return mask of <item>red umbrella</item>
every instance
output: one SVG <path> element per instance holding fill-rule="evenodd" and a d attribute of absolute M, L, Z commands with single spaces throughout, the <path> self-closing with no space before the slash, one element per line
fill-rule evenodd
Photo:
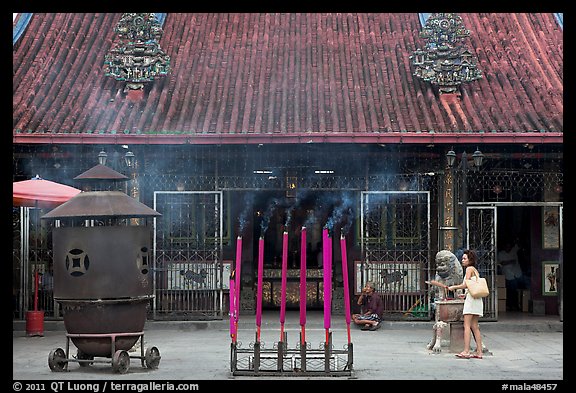
<path fill-rule="evenodd" d="M 67 201 L 82 191 L 70 186 L 46 180 L 36 176 L 35 178 L 23 181 L 13 182 L 13 206 L 24 206 L 40 208 L 53 208 Z"/>
<path fill-rule="evenodd" d="M 13 206 L 41 208 L 53 208 L 58 206 L 67 201 L 82 191 L 73 187 L 43 179 L 37 176 L 29 180 L 13 182 Z M 34 271 L 34 311 L 28 311 L 26 316 L 27 322 L 27 329 L 28 335 L 43 335 L 43 311 L 38 311 L 38 271 Z"/>

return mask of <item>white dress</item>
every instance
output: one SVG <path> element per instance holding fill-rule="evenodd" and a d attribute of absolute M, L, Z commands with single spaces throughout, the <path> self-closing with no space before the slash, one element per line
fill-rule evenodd
<path fill-rule="evenodd" d="M 481 317 L 483 316 L 483 298 L 473 298 L 466 288 L 466 295 L 463 310 L 463 314 L 470 314 L 477 315 Z M 476 280 L 479 278 L 475 275 L 470 278 Z"/>

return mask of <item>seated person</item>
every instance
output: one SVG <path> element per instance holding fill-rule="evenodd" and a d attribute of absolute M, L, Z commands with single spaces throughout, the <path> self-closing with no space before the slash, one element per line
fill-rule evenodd
<path fill-rule="evenodd" d="M 358 299 L 358 303 L 361 307 L 361 314 L 353 314 L 352 318 L 355 324 L 362 325 L 362 330 L 378 330 L 381 326 L 381 321 L 384 309 L 384 305 L 380 296 L 375 291 L 374 283 L 367 282 L 362 290 L 362 293 Z"/>

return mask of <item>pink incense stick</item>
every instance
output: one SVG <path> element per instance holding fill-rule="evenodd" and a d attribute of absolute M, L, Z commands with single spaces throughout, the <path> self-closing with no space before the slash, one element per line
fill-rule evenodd
<path fill-rule="evenodd" d="M 303 328 L 306 323 L 306 300 L 307 302 L 306 280 L 306 227 L 302 227 L 301 234 L 301 247 L 300 270 L 300 324 Z"/>
<path fill-rule="evenodd" d="M 285 320 L 286 306 L 286 297 L 287 275 L 287 270 L 288 248 L 288 232 L 284 230 L 283 235 L 283 245 L 282 258 L 281 293 L 281 307 L 280 314 L 281 332 L 281 336 L 280 341 L 283 341 L 283 329 Z"/>
<path fill-rule="evenodd" d="M 331 277 L 332 273 L 331 264 L 331 242 L 327 228 L 323 228 L 323 275 L 324 297 L 324 327 L 326 330 L 327 338 L 328 342 L 328 331 L 330 327 L 331 321 Z"/>
<path fill-rule="evenodd" d="M 236 258 L 235 281 L 235 307 L 236 323 L 239 319 L 240 303 L 240 293 L 241 285 L 240 287 L 241 269 L 242 245 L 242 237 L 238 235 L 237 239 L 236 250 Z"/>
<path fill-rule="evenodd" d="M 332 238 L 329 233 L 328 236 L 328 267 L 329 273 L 328 282 L 329 306 L 329 311 L 330 309 L 329 315 L 331 318 L 331 310 L 332 288 L 332 281 L 333 269 L 332 265 L 333 261 L 333 251 Z M 329 324 L 328 328 L 329 326 L 330 328 L 330 322 Z"/>
<path fill-rule="evenodd" d="M 350 326 L 351 320 L 350 309 L 349 288 L 348 275 L 347 252 L 346 247 L 346 243 L 345 239 L 343 235 L 341 235 L 340 242 L 341 247 L 342 263 L 343 284 L 344 288 L 344 297 L 345 315 L 345 319 L 347 324 L 348 336 L 348 342 L 351 343 L 350 330 Z"/>
<path fill-rule="evenodd" d="M 236 315 L 235 286 L 235 282 L 234 271 L 230 277 L 229 290 L 229 294 L 230 300 L 229 298 L 230 306 L 229 304 L 230 326 L 230 335 L 233 342 L 235 342 L 236 324 Z"/>
<path fill-rule="evenodd" d="M 262 316 L 262 301 L 263 287 L 262 289 L 263 281 L 263 270 L 264 248 L 264 238 L 260 236 L 259 240 L 258 257 L 258 265 L 257 269 L 258 273 L 257 282 L 257 299 L 256 314 L 257 336 L 258 337 L 257 341 L 260 341 L 260 331 Z"/>

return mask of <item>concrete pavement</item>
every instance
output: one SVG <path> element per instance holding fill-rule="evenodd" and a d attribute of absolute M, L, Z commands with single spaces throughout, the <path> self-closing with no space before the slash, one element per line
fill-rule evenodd
<path fill-rule="evenodd" d="M 491 352 L 482 359 L 458 359 L 447 347 L 437 354 L 425 348 L 432 336 L 432 322 L 396 322 L 386 321 L 379 331 L 363 331 L 351 326 L 351 340 L 354 346 L 353 359 L 354 372 L 351 377 L 235 376 L 230 371 L 230 340 L 228 320 L 214 321 L 182 321 L 178 322 L 146 321 L 144 333 L 144 348 L 157 347 L 161 356 L 158 369 L 143 368 L 140 359 L 131 358 L 128 372 L 124 374 L 114 373 L 110 363 L 97 363 L 84 368 L 75 362 L 68 362 L 68 372 L 52 372 L 48 365 L 48 354 L 56 348 L 66 349 L 66 336 L 62 321 L 55 322 L 45 321 L 44 337 L 27 337 L 24 322 L 14 322 L 13 341 L 13 381 L 38 380 L 50 381 L 95 380 L 118 382 L 176 380 L 196 381 L 233 380 L 295 380 L 299 379 L 338 380 L 462 380 L 475 379 L 489 381 L 513 381 L 560 382 L 564 379 L 563 356 L 563 324 L 557 316 L 541 317 L 520 315 L 515 318 L 501 318 L 496 322 L 481 322 L 480 326 L 486 348 Z M 307 313 L 306 340 L 316 349 L 324 340 L 323 317 L 321 313 Z M 261 339 L 270 349 L 279 339 L 280 326 L 277 313 L 269 312 L 263 316 Z M 238 338 L 244 349 L 254 342 L 256 329 L 254 315 L 241 315 Z M 331 330 L 334 348 L 342 349 L 347 343 L 347 327 L 343 316 L 332 316 Z M 288 312 L 285 325 L 289 348 L 296 348 L 300 330 L 298 314 Z M 76 348 L 71 343 L 70 355 L 76 355 Z M 136 356 L 140 352 L 129 352 Z"/>

